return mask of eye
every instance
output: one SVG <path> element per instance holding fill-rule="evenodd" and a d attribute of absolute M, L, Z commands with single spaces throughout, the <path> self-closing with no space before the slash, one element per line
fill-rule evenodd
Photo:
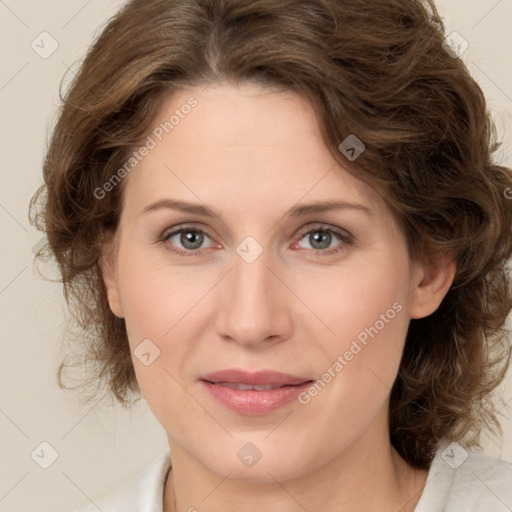
<path fill-rule="evenodd" d="M 319 226 L 302 233 L 300 241 L 293 245 L 296 246 L 304 239 L 310 246 L 305 249 L 316 251 L 317 256 L 334 254 L 346 249 L 346 246 L 353 244 L 353 237 L 347 232 L 333 228 L 327 228 L 323 226 Z"/>
<path fill-rule="evenodd" d="M 292 248 L 301 248 L 307 251 L 315 251 L 317 256 L 326 256 L 334 254 L 344 250 L 353 243 L 353 236 L 346 231 L 330 227 L 326 227 L 322 225 L 301 233 L 299 242 L 294 243 Z M 203 245 L 207 239 L 211 239 L 203 230 L 193 227 L 188 227 L 184 226 L 163 234 L 160 241 L 166 244 L 171 251 L 181 256 L 197 256 L 202 254 L 202 249 L 208 248 Z M 302 247 L 299 245 L 304 239 L 309 245 L 309 247 Z M 212 243 L 214 247 L 221 248 L 220 244 Z"/>
<path fill-rule="evenodd" d="M 183 227 L 165 234 L 162 239 L 162 242 L 168 243 L 173 247 L 177 247 L 177 249 L 173 248 L 171 250 L 182 256 L 192 256 L 202 254 L 201 248 L 206 238 L 210 238 L 205 232 L 199 229 L 190 227 Z"/>

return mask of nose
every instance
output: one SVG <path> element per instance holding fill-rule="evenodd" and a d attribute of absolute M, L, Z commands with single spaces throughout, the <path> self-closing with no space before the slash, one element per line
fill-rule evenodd
<path fill-rule="evenodd" d="M 216 319 L 216 331 L 223 339 L 235 342 L 246 347 L 255 349 L 266 348 L 271 344 L 275 344 L 291 337 L 293 328 L 290 308 L 293 295 L 283 283 L 283 278 L 277 278 L 278 272 L 270 264 L 265 250 L 255 261 L 249 263 L 235 254 L 233 268 L 226 277 L 218 291 L 219 309 Z"/>

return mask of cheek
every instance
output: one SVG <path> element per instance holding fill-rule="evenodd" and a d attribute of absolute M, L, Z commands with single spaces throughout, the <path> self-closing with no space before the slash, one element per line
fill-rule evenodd
<path fill-rule="evenodd" d="M 334 331 L 335 337 L 341 340 L 352 339 L 360 333 L 376 324 L 379 332 L 390 331 L 387 327 L 396 328 L 404 323 L 409 283 L 406 262 L 402 265 L 393 264 L 387 265 L 381 261 L 362 261 L 353 265 L 349 265 L 331 273 L 324 272 L 315 280 L 314 276 L 308 280 L 301 293 L 307 297 L 308 302 L 324 323 Z"/>
<path fill-rule="evenodd" d="M 162 416 L 161 407 L 171 403 L 176 410 L 186 406 L 186 396 L 177 382 L 182 380 L 181 370 L 183 361 L 187 360 L 194 351 L 200 339 L 199 334 L 208 328 L 209 319 L 204 308 L 207 301 L 203 299 L 208 290 L 213 287 L 218 277 L 207 270 L 197 271 L 182 267 L 171 268 L 161 256 L 157 261 L 152 255 L 150 251 L 125 251 L 119 255 L 119 272 L 120 294 L 136 377 L 143 394 L 157 416 Z"/>
<path fill-rule="evenodd" d="M 156 249 L 150 250 L 126 250 L 119 260 L 120 294 L 127 327 L 131 340 L 134 344 L 139 338 L 153 338 L 161 340 L 181 321 L 189 322 L 187 311 L 193 312 L 194 305 L 198 303 L 209 279 L 203 273 L 177 266 L 173 267 L 167 263 Z"/>
<path fill-rule="evenodd" d="M 312 310 L 320 312 L 319 317 L 331 332 L 317 337 L 319 351 L 317 360 L 324 363 L 317 370 L 322 371 L 326 382 L 334 374 L 335 386 L 344 397 L 339 396 L 341 404 L 356 397 L 377 401 L 385 398 L 395 380 L 409 323 L 407 308 L 409 280 L 407 259 L 400 253 L 396 253 L 391 257 L 371 258 L 353 265 L 340 272 L 332 273 L 330 278 L 322 279 L 322 286 L 310 280 L 309 288 L 317 291 L 307 297 Z M 378 387 L 382 393 L 374 395 Z"/>

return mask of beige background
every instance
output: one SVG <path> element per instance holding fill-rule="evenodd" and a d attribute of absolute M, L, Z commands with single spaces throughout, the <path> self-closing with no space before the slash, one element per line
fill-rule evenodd
<path fill-rule="evenodd" d="M 42 280 L 32 269 L 32 248 L 42 238 L 27 221 L 27 204 L 34 191 L 41 183 L 41 165 L 44 148 L 58 103 L 58 85 L 65 72 L 70 76 L 97 32 L 122 3 L 118 0 L 0 0 L 0 29 L 2 61 L 0 72 L 1 144 L 0 189 L 0 226 L 2 234 L 0 276 L 0 305 L 2 332 L 2 366 L 0 374 L 0 511 L 19 512 L 35 511 L 44 512 L 69 511 L 105 494 L 149 463 L 167 444 L 162 429 L 142 402 L 130 411 L 104 408 L 99 404 L 92 407 L 81 407 L 72 391 L 65 393 L 57 387 L 55 375 L 65 314 L 59 286 Z M 463 57 L 486 93 L 504 144 L 500 154 L 500 162 L 512 166 L 512 34 L 510 30 L 512 15 L 512 0 L 438 0 L 438 7 L 447 24 L 448 32 L 457 31 L 470 43 Z M 509 408 L 502 411 L 509 417 L 503 420 L 504 438 L 502 442 L 486 440 L 485 453 L 512 461 L 512 422 Z M 48 469 L 41 469 L 30 455 L 43 441 L 50 443 L 60 456 Z M 58 42 L 58 49 L 45 60 L 30 45 L 45 30 Z M 512 377 L 501 388 L 501 395 L 512 403 Z"/>

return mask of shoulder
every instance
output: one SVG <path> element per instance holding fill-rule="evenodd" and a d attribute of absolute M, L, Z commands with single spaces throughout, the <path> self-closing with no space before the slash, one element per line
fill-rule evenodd
<path fill-rule="evenodd" d="M 436 511 L 457 512 L 461 510 L 469 512 L 510 512 L 512 508 L 512 464 L 506 461 L 492 458 L 487 456 L 464 448 L 457 443 L 451 443 L 444 441 L 440 446 L 430 468 L 426 484 L 421 498 L 414 512 L 432 512 Z"/>
<path fill-rule="evenodd" d="M 103 512 L 162 512 L 163 506 L 163 495 L 165 483 L 168 472 L 171 467 L 171 460 L 169 451 L 167 449 L 162 452 L 145 468 L 129 480 L 109 494 L 101 499 L 96 500 L 81 508 L 75 510 L 72 512 L 98 512 L 99 509 Z"/>

